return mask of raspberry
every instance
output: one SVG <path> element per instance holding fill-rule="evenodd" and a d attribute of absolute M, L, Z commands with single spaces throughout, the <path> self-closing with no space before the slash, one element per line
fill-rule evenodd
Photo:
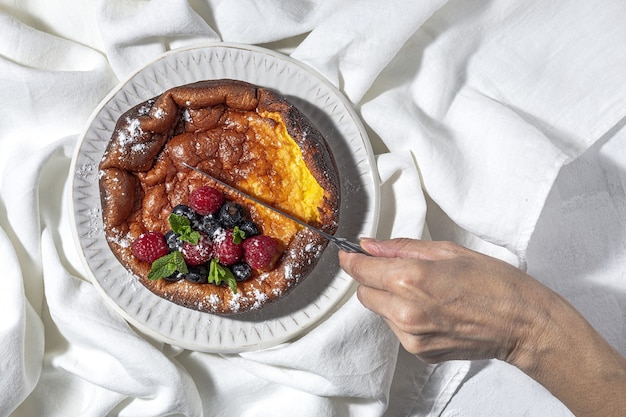
<path fill-rule="evenodd" d="M 205 233 L 200 233 L 200 237 L 197 244 L 193 244 L 188 242 L 183 242 L 182 253 L 187 265 L 194 266 L 200 265 L 208 261 L 212 255 L 212 243 L 210 238 Z"/>
<path fill-rule="evenodd" d="M 205 215 L 212 214 L 218 211 L 224 202 L 224 195 L 218 190 L 208 186 L 203 186 L 193 191 L 189 198 L 190 207 L 197 213 L 204 216 Z"/>
<path fill-rule="evenodd" d="M 159 258 L 168 254 L 169 250 L 164 237 L 162 234 L 155 232 L 148 232 L 139 236 L 133 243 L 131 249 L 134 256 L 141 261 L 151 263 Z"/>
<path fill-rule="evenodd" d="M 259 236 L 254 236 L 247 239 L 243 242 L 244 255 L 244 259 L 252 268 L 259 269 L 263 268 L 269 265 L 273 258 L 277 248 L 277 243 L 272 237 L 265 235 L 257 235 Z"/>
<path fill-rule="evenodd" d="M 213 237 L 214 249 L 213 255 L 218 259 L 219 263 L 226 266 L 231 265 L 239 261 L 242 257 L 243 252 L 242 245 L 233 242 L 233 229 L 221 229 L 215 233 Z"/>

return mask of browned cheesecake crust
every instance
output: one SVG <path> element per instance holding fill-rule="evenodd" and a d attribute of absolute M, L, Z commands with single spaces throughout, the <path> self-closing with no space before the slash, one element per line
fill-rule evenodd
<path fill-rule="evenodd" d="M 326 142 L 318 130 L 301 112 L 275 91 L 236 80 L 210 80 L 173 88 L 159 96 L 133 107 L 120 117 L 100 164 L 100 189 L 106 237 L 112 252 L 146 287 L 156 294 L 179 305 L 205 312 L 231 314 L 256 309 L 283 296 L 311 272 L 328 243 L 322 237 L 293 223 L 220 187 L 202 175 L 184 166 L 183 162 L 200 169 L 332 234 L 337 230 L 339 211 L 339 179 L 335 162 Z M 138 236 L 149 231 L 164 233 L 170 228 L 167 219 L 174 206 L 188 203 L 191 191 L 205 185 L 218 188 L 231 200 L 239 202 L 246 207 L 252 220 L 277 241 L 279 256 L 269 269 L 254 271 L 251 279 L 238 283 L 236 294 L 227 286 L 194 283 L 186 281 L 147 280 L 150 264 L 138 260 L 132 255 L 131 244 Z M 282 132 L 280 124 L 299 149 L 306 168 L 324 192 L 313 214 L 294 206 L 308 194 L 294 186 L 302 174 L 291 170 L 293 163 L 278 145 L 274 148 L 273 132 Z"/>

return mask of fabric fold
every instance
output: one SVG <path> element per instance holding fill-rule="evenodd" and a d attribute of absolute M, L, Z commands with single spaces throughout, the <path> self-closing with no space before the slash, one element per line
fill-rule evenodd
<path fill-rule="evenodd" d="M 2 392 L 2 401 L 0 401 L 0 415 L 4 416 L 9 414 L 22 403 L 38 383 L 41 370 L 44 347 L 43 324 L 37 313 L 31 306 L 25 294 L 20 271 L 19 260 L 8 237 L 0 227 L 0 251 L 3 255 L 3 267 L 16 273 L 5 275 L 3 290 L 0 294 L 0 312 L 3 318 L 0 330 L 0 366 L 2 373 L 0 380 L 0 392 Z"/>
<path fill-rule="evenodd" d="M 342 90 L 353 103 L 359 103 L 380 73 L 388 64 L 404 44 L 423 23 L 448 0 L 433 0 L 416 2 L 408 0 L 389 1 L 384 3 L 373 0 L 345 2 L 314 29 L 291 55 L 295 58 L 301 60 L 316 69 Z"/>
<path fill-rule="evenodd" d="M 116 0 L 114 1 L 101 1 L 98 13 L 98 22 L 108 60 L 113 70 L 120 80 L 125 79 L 157 56 L 169 50 L 201 42 L 219 41 L 215 32 L 194 10 L 186 0 L 159 0 L 148 2 L 128 2 Z"/>
<path fill-rule="evenodd" d="M 33 394 L 33 401 L 39 404 L 48 416 L 85 415 L 105 415 L 121 405 L 120 415 L 135 416 L 146 416 L 178 414 L 189 416 L 202 415 L 199 394 L 188 373 L 163 353 L 163 345 L 142 337 L 103 302 L 102 297 L 91 283 L 72 277 L 61 264 L 56 247 L 49 232 L 46 228 L 43 233 L 43 258 L 46 264 L 45 278 L 47 302 L 50 316 L 48 340 L 55 339 L 49 348 L 45 363 L 46 372 L 42 376 L 42 380 Z M 58 379 L 65 380 L 68 385 L 83 391 L 88 395 L 76 397 L 76 393 L 67 389 L 57 390 L 56 408 L 50 408 L 48 387 L 53 386 Z"/>
<path fill-rule="evenodd" d="M 583 0 L 548 3 L 537 0 L 464 2 L 447 0 L 377 2 L 372 0 L 289 1 L 283 0 L 229 2 L 218 0 L 60 2 L 53 5 L 43 0 L 18 3 L 0 0 L 0 107 L 0 243 L 6 283 L 0 296 L 0 393 L 0 416 L 153 416 L 157 415 L 212 416 L 440 416 L 468 373 L 467 361 L 427 366 L 403 350 L 383 320 L 361 306 L 355 295 L 301 338 L 265 350 L 228 355 L 193 352 L 165 344 L 138 332 L 113 311 L 88 278 L 72 236 L 69 204 L 72 151 L 94 108 L 118 82 L 173 48 L 224 41 L 285 48 L 290 56 L 322 74 L 351 101 L 375 143 L 377 168 L 381 182 L 379 238 L 403 237 L 449 239 L 523 267 L 528 244 L 547 196 L 562 166 L 577 158 L 604 135 L 624 125 L 626 94 L 626 28 L 620 20 L 625 10 L 622 0 L 604 1 L 601 7 Z"/>
<path fill-rule="evenodd" d="M 364 118 L 391 151 L 409 150 L 414 153 L 426 193 L 459 229 L 457 235 L 437 234 L 437 230 L 451 230 L 450 224 L 430 225 L 437 237 L 476 243 L 476 238 L 507 249 L 524 263 L 526 248 L 548 193 L 561 167 L 579 155 L 621 120 L 624 113 L 611 103 L 625 102 L 625 92 L 624 73 L 612 70 L 625 64 L 626 54 L 618 39 L 624 39 L 624 28 L 617 22 L 616 4 L 600 9 L 578 2 L 552 6 L 547 10 L 541 2 L 526 3 L 522 8 L 515 0 L 475 5 L 448 4 L 440 9 L 415 32 L 380 75 L 392 83 L 369 92 L 361 107 Z M 599 33 L 605 47 L 597 48 L 596 38 L 580 37 L 580 32 Z"/>

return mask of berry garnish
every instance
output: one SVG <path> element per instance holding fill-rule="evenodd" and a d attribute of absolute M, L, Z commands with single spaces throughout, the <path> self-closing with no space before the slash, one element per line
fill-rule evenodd
<path fill-rule="evenodd" d="M 198 216 L 194 210 L 190 207 L 186 205 L 180 204 L 179 204 L 172 209 L 172 213 L 177 215 L 186 217 L 189 220 L 190 224 L 195 224 L 193 223 L 197 222 Z"/>
<path fill-rule="evenodd" d="M 198 222 L 198 230 L 203 232 L 210 236 L 211 236 L 221 227 L 219 222 L 215 216 L 211 215 L 206 215 L 201 217 L 201 218 Z"/>
<path fill-rule="evenodd" d="M 260 234 L 259 233 L 259 229 L 258 227 L 253 221 L 249 220 L 245 220 L 238 226 L 240 231 L 244 232 L 246 238 Z"/>
<path fill-rule="evenodd" d="M 234 242 L 233 233 L 233 229 L 219 229 L 213 236 L 213 256 L 223 265 L 231 265 L 237 262 L 242 258 L 243 250 L 242 245 Z"/>
<path fill-rule="evenodd" d="M 261 269 L 269 265 L 275 254 L 277 247 L 277 243 L 272 237 L 265 235 L 259 235 L 248 238 L 242 244 L 244 251 L 244 259 L 252 268 Z"/>
<path fill-rule="evenodd" d="M 218 219 L 224 228 L 229 229 L 240 224 L 244 220 L 245 216 L 245 212 L 242 206 L 235 202 L 229 201 L 224 203 L 220 209 Z"/>
<path fill-rule="evenodd" d="M 182 250 L 183 242 L 179 239 L 179 235 L 173 231 L 171 230 L 165 234 L 165 240 L 168 247 L 170 251 L 180 251 Z"/>
<path fill-rule="evenodd" d="M 163 235 L 156 232 L 148 232 L 139 236 L 133 243 L 131 248 L 134 256 L 141 261 L 151 263 L 163 256 L 167 255 L 169 251 Z"/>
<path fill-rule="evenodd" d="M 149 280 L 163 279 L 167 281 L 174 282 L 184 279 L 190 282 L 202 284 L 228 285 L 236 294 L 237 283 L 249 279 L 253 273 L 253 269 L 262 269 L 270 264 L 275 255 L 276 243 L 271 237 L 259 235 L 260 229 L 247 215 L 245 208 L 240 204 L 233 201 L 226 201 L 224 196 L 217 190 L 207 186 L 194 190 L 190 195 L 189 205 L 181 204 L 174 207 L 168 218 L 170 229 L 165 235 L 149 232 L 141 236 L 133 245 L 133 252 L 139 260 L 151 262 L 151 269 L 148 275 Z"/>
<path fill-rule="evenodd" d="M 197 244 L 186 242 L 183 243 L 182 252 L 184 258 L 187 264 L 191 266 L 196 266 L 205 263 L 211 258 L 212 252 L 212 243 L 210 238 L 205 234 L 201 233 L 197 243 Z"/>
<path fill-rule="evenodd" d="M 180 272 L 176 271 L 175 272 L 168 276 L 163 278 L 165 280 L 169 282 L 175 282 L 179 281 L 184 278 L 184 274 Z"/>
<path fill-rule="evenodd" d="M 190 207 L 198 214 L 204 216 L 210 214 L 216 213 L 220 208 L 224 202 L 224 195 L 218 190 L 208 186 L 203 186 L 193 191 L 189 198 Z"/>
<path fill-rule="evenodd" d="M 247 263 L 243 262 L 239 262 L 231 266 L 230 268 L 236 280 L 240 282 L 247 280 L 252 274 L 252 268 Z"/>
<path fill-rule="evenodd" d="M 201 284 L 207 283 L 208 281 L 209 270 L 206 265 L 202 265 L 194 266 L 189 267 L 189 273 L 184 274 L 184 278 L 191 282 Z"/>

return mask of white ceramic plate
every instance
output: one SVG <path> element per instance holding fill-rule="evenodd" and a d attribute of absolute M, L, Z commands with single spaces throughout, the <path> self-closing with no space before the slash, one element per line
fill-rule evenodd
<path fill-rule="evenodd" d="M 227 317 L 198 312 L 174 304 L 155 295 L 148 290 L 118 262 L 108 247 L 103 230 L 98 180 L 98 165 L 119 116 L 132 106 L 158 95 L 172 87 L 207 79 L 232 78 L 275 89 L 287 97 L 318 126 L 331 147 L 340 171 L 342 198 L 338 235 L 353 239 L 375 235 L 379 208 L 379 185 L 373 154 L 364 128 L 349 103 L 336 88 L 320 75 L 300 62 L 270 50 L 234 44 L 216 44 L 173 51 L 162 56 L 130 77 L 107 96 L 93 114 L 77 148 L 71 171 L 73 175 L 72 196 L 75 236 L 91 279 L 107 301 L 129 322 L 140 330 L 161 341 L 188 349 L 210 352 L 232 353 L 270 347 L 290 340 L 303 334 L 341 305 L 354 292 L 354 282 L 338 266 L 336 248 L 330 244 L 312 274 L 286 296 L 260 310 Z"/>

